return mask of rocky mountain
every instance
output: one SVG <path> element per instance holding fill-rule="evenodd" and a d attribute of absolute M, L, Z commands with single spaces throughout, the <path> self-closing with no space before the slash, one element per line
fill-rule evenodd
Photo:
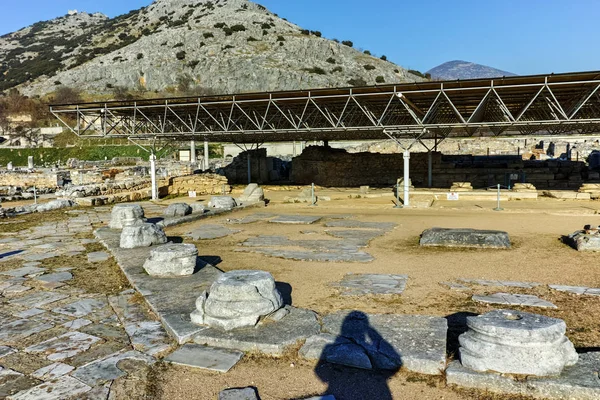
<path fill-rule="evenodd" d="M 73 13 L 54 20 L 38 23 L 0 38 L 0 91 L 15 87 L 28 95 L 41 95 L 55 91 L 60 86 L 75 87 L 90 93 L 110 93 L 116 88 L 163 91 L 182 86 L 208 92 L 233 93 L 366 85 L 422 81 L 421 77 L 412 74 L 398 65 L 363 53 L 353 48 L 351 42 L 339 42 L 322 38 L 320 32 L 311 32 L 280 18 L 262 6 L 246 0 L 157 0 L 149 6 L 112 19 L 101 14 Z"/>
<path fill-rule="evenodd" d="M 426 72 L 431 75 L 432 79 L 446 80 L 467 79 L 490 78 L 516 76 L 516 74 L 504 71 L 487 66 L 465 61 L 456 60 L 444 63 Z"/>

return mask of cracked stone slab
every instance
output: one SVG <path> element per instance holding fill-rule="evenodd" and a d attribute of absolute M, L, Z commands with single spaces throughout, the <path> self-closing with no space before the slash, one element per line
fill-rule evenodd
<path fill-rule="evenodd" d="M 353 241 L 343 240 L 290 240 L 283 236 L 279 236 L 261 235 L 261 236 L 250 238 L 241 244 L 242 248 L 235 251 L 254 252 L 274 257 L 304 261 L 356 262 L 369 262 L 375 259 L 369 254 L 359 249 L 365 245 Z M 298 247 L 305 250 L 296 250 L 282 249 L 279 247 Z"/>
<path fill-rule="evenodd" d="M 5 342 L 16 342 L 32 335 L 45 331 L 54 327 L 54 324 L 30 319 L 21 319 L 7 323 L 3 323 L 0 327 L 0 341 Z"/>
<path fill-rule="evenodd" d="M 39 308 L 45 305 L 65 299 L 70 296 L 62 293 L 50 292 L 37 292 L 35 293 L 11 300 L 9 303 L 31 308 Z"/>
<path fill-rule="evenodd" d="M 9 400 L 62 400 L 71 398 L 75 398 L 88 392 L 93 388 L 70 376 L 63 376 L 58 379 L 43 383 L 30 389 L 18 393 L 7 398 Z"/>
<path fill-rule="evenodd" d="M 238 219 L 227 219 L 228 224 L 248 224 L 263 221 L 265 221 L 276 216 L 276 214 L 262 213 L 256 213 L 251 215 L 243 217 L 244 218 Z"/>
<path fill-rule="evenodd" d="M 106 261 L 110 258 L 110 255 L 106 252 L 100 251 L 98 252 L 92 252 L 87 254 L 87 256 L 88 262 L 92 263 L 96 263 Z"/>
<path fill-rule="evenodd" d="M 344 219 L 340 220 L 327 221 L 324 226 L 328 227 L 353 228 L 369 229 L 382 230 L 387 232 L 392 230 L 396 227 L 396 223 L 384 222 L 369 222 L 359 221 L 353 220 Z"/>
<path fill-rule="evenodd" d="M 440 284 L 449 288 L 449 289 L 461 291 L 469 291 L 472 289 L 469 287 L 458 283 L 452 282 L 440 282 Z"/>
<path fill-rule="evenodd" d="M 45 312 L 45 310 L 41 310 L 36 308 L 32 308 L 21 312 L 15 313 L 14 315 L 20 318 L 27 318 L 35 316 L 41 314 Z"/>
<path fill-rule="evenodd" d="M 11 297 L 18 294 L 26 292 L 32 289 L 31 287 L 22 285 L 20 284 L 14 284 L 3 291 L 2 294 L 6 297 Z"/>
<path fill-rule="evenodd" d="M 155 355 L 170 349 L 171 345 L 171 341 L 167 333 L 159 321 L 150 320 L 146 312 L 142 309 L 141 305 L 132 301 L 133 295 L 121 295 L 108 298 L 109 302 L 116 313 L 119 321 L 124 328 L 134 348 L 146 354 Z"/>
<path fill-rule="evenodd" d="M 577 286 L 559 285 L 549 285 L 550 288 L 555 290 L 574 294 L 579 295 L 585 295 L 600 296 L 600 288 L 593 288 Z"/>
<path fill-rule="evenodd" d="M 107 302 L 103 300 L 93 299 L 82 299 L 78 301 L 67 305 L 62 307 L 56 308 L 52 310 L 53 312 L 73 317 L 80 318 L 107 306 Z"/>
<path fill-rule="evenodd" d="M 507 233 L 502 231 L 484 230 L 478 230 L 466 228 L 431 228 L 423 232 L 420 239 L 420 246 L 449 247 L 462 247 L 471 248 L 494 249 L 509 249 L 511 245 L 509 237 Z"/>
<path fill-rule="evenodd" d="M 74 370 L 74 367 L 63 363 L 58 362 L 39 369 L 32 373 L 32 376 L 38 379 L 46 381 L 55 379 L 62 376 L 67 374 Z"/>
<path fill-rule="evenodd" d="M 69 321 L 61 325 L 64 327 L 71 330 L 77 330 L 88 325 L 92 324 L 92 321 L 91 321 L 87 319 L 78 319 L 70 321 Z"/>
<path fill-rule="evenodd" d="M 0 275 L 5 275 L 15 277 L 24 277 L 24 276 L 42 273 L 46 272 L 46 268 L 41 268 L 34 266 L 26 266 L 21 268 L 7 271 L 0 272 Z"/>
<path fill-rule="evenodd" d="M 459 280 L 462 282 L 467 283 L 484 286 L 497 287 L 506 287 L 529 288 L 534 288 L 539 286 L 542 284 L 535 282 L 528 282 L 510 281 L 492 280 L 474 279 L 460 278 Z"/>
<path fill-rule="evenodd" d="M 374 295 L 400 295 L 405 291 L 408 275 L 382 274 L 348 274 L 339 282 L 332 285 L 340 288 L 343 296 Z"/>
<path fill-rule="evenodd" d="M 154 358 L 140 352 L 134 350 L 125 352 L 112 354 L 102 359 L 93 361 L 76 369 L 72 376 L 91 386 L 96 386 L 103 383 L 114 380 L 127 374 L 118 367 L 119 363 L 124 360 L 137 360 L 144 364 L 150 365 L 155 362 Z"/>
<path fill-rule="evenodd" d="M 205 369 L 220 372 L 227 372 L 240 361 L 244 354 L 242 351 L 210 347 L 200 345 L 186 344 L 164 359 L 165 361 L 176 364 L 191 367 Z"/>
<path fill-rule="evenodd" d="M 73 275 L 69 272 L 57 272 L 59 273 L 48 274 L 42 275 L 36 278 L 34 278 L 38 281 L 50 283 L 59 283 L 74 279 L 73 278 Z"/>
<path fill-rule="evenodd" d="M 0 358 L 13 354 L 17 352 L 17 350 L 8 346 L 0 346 Z"/>
<path fill-rule="evenodd" d="M 74 331 L 45 341 L 35 345 L 27 347 L 24 351 L 28 353 L 41 353 L 48 354 L 46 358 L 51 361 L 60 361 L 74 356 L 89 349 L 93 344 L 102 340 L 101 338 L 83 333 Z"/>
<path fill-rule="evenodd" d="M 600 398 L 600 379 L 598 379 L 598 371 L 600 371 L 600 352 L 579 354 L 579 361 L 573 366 L 565 368 L 560 376 L 552 377 L 528 377 L 523 380 L 519 380 L 509 375 L 504 375 L 496 373 L 487 373 L 474 371 L 461 365 L 459 361 L 451 362 L 446 372 L 446 376 L 448 384 L 488 391 L 496 393 L 530 396 L 535 398 L 561 400 L 565 399 L 594 400 Z"/>
<path fill-rule="evenodd" d="M 471 298 L 475 301 L 486 303 L 507 305 L 516 306 L 538 307 L 547 308 L 557 308 L 557 306 L 552 303 L 533 295 L 514 294 L 506 293 L 498 293 L 486 296 L 482 295 L 475 295 Z"/>
<path fill-rule="evenodd" d="M 201 345 L 244 351 L 256 351 L 277 356 L 283 354 L 287 348 L 295 345 L 300 341 L 319 333 L 320 327 L 316 315 L 313 311 L 289 307 L 290 313 L 278 322 L 259 323 L 256 327 L 238 329 L 226 331 L 217 328 L 203 327 L 193 338 L 194 342 Z"/>
<path fill-rule="evenodd" d="M 338 238 L 354 241 L 358 243 L 363 247 L 367 246 L 369 242 L 373 240 L 386 234 L 387 231 L 383 230 L 325 230 L 326 234 Z"/>
<path fill-rule="evenodd" d="M 396 369 L 402 366 L 411 371 L 425 374 L 440 375 L 446 366 L 446 352 L 447 320 L 443 318 L 417 315 L 396 315 L 366 314 L 359 312 L 342 311 L 324 317 L 322 331 L 342 340 L 349 340 L 354 344 L 360 346 L 372 362 L 374 367 L 380 369 Z M 341 353 L 345 349 L 342 342 Z M 334 354 L 337 349 L 333 348 Z"/>
<path fill-rule="evenodd" d="M 240 388 L 230 389 L 224 390 L 219 393 L 218 400 L 259 400 L 256 393 L 255 389 L 250 387 L 245 388 Z"/>
<path fill-rule="evenodd" d="M 281 224 L 309 225 L 314 223 L 322 219 L 322 216 L 317 216 L 295 215 L 281 215 L 269 220 L 270 223 Z"/>
<path fill-rule="evenodd" d="M 193 240 L 209 240 L 221 238 L 225 237 L 241 232 L 241 230 L 231 229 L 223 225 L 215 224 L 209 224 L 207 225 L 203 225 L 196 229 L 186 234 L 186 236 L 191 238 Z"/>

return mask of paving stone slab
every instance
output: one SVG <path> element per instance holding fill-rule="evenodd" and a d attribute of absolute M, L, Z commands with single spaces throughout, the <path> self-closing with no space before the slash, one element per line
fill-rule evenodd
<path fill-rule="evenodd" d="M 371 241 L 386 234 L 387 231 L 383 230 L 334 230 L 336 231 L 329 230 L 325 230 L 326 234 L 338 238 L 355 241 L 363 247 L 366 247 L 370 241 Z"/>
<path fill-rule="evenodd" d="M 0 358 L 13 354 L 17 352 L 17 350 L 8 346 L 0 346 Z"/>
<path fill-rule="evenodd" d="M 54 324 L 30 319 L 21 319 L 8 323 L 4 323 L 0 328 L 0 342 L 7 343 L 14 343 L 32 335 L 45 331 L 54 327 Z"/>
<path fill-rule="evenodd" d="M 327 221 L 324 226 L 328 227 L 354 228 L 382 230 L 387 232 L 392 230 L 396 227 L 396 223 L 384 222 L 369 222 L 359 221 L 353 220 L 344 219 L 340 220 Z"/>
<path fill-rule="evenodd" d="M 411 371 L 425 374 L 438 375 L 446 368 L 446 350 L 447 320 L 443 318 L 414 315 L 385 315 L 343 311 L 325 316 L 323 320 L 322 332 L 346 339 L 362 347 L 375 368 L 382 369 L 396 369 L 402 366 Z"/>
<path fill-rule="evenodd" d="M 244 354 L 243 352 L 229 349 L 217 348 L 191 344 L 186 344 L 164 359 L 165 361 L 176 364 L 185 366 L 210 370 L 220 372 L 227 372 L 236 364 L 240 361 Z"/>
<path fill-rule="evenodd" d="M 238 249 L 235 251 L 246 252 L 253 252 L 273 257 L 301 261 L 328 262 L 358 262 L 365 263 L 373 261 L 375 258 L 366 252 L 358 251 L 351 253 L 326 252 L 308 251 L 296 251 L 265 248 L 252 248 L 250 249 Z"/>
<path fill-rule="evenodd" d="M 96 252 L 88 253 L 87 256 L 88 262 L 92 263 L 96 263 L 106 261 L 110 258 L 110 256 L 107 252 L 99 251 L 100 252 Z"/>
<path fill-rule="evenodd" d="M 0 398 L 4 399 L 8 396 L 29 389 L 35 385 L 39 384 L 39 380 L 29 377 L 11 369 L 0 367 Z"/>
<path fill-rule="evenodd" d="M 440 282 L 440 284 L 449 288 L 453 290 L 464 291 L 469 291 L 472 289 L 469 287 L 458 283 L 452 282 Z"/>
<path fill-rule="evenodd" d="M 20 392 L 7 398 L 9 400 L 62 400 L 75 398 L 91 390 L 91 387 L 70 376 L 63 376 L 55 380 L 49 381 L 25 391 Z"/>
<path fill-rule="evenodd" d="M 578 295 L 583 295 L 600 296 L 600 288 L 593 288 L 577 286 L 557 285 L 549 285 L 550 288 L 559 291 L 566 292 Z"/>
<path fill-rule="evenodd" d="M 248 387 L 249 388 L 234 389 L 230 389 L 224 390 L 219 393 L 218 400 L 259 400 L 256 393 L 255 389 Z"/>
<path fill-rule="evenodd" d="M 11 297 L 28 291 L 32 289 L 31 287 L 22 285 L 20 284 L 15 284 L 11 286 L 10 286 L 1 293 L 6 297 Z"/>
<path fill-rule="evenodd" d="M 284 318 L 277 322 L 260 324 L 255 327 L 238 329 L 227 331 L 216 328 L 203 327 L 193 338 L 194 342 L 198 344 L 243 351 L 256 351 L 277 356 L 283 354 L 289 346 L 294 346 L 300 341 L 319 332 L 320 326 L 314 312 L 307 310 L 289 307 L 290 313 Z"/>
<path fill-rule="evenodd" d="M 209 224 L 207 225 L 203 225 L 196 229 L 186 234 L 186 236 L 196 241 L 199 240 L 209 240 L 226 237 L 238 233 L 242 230 L 231 229 L 223 225 L 215 224 Z"/>
<path fill-rule="evenodd" d="M 408 275 L 384 274 L 351 274 L 346 274 L 341 282 L 335 283 L 332 285 L 340 288 L 343 296 L 374 295 L 401 295 L 405 289 L 408 278 Z"/>
<path fill-rule="evenodd" d="M 92 324 L 92 321 L 91 321 L 87 319 L 78 319 L 70 321 L 69 321 L 63 324 L 62 326 L 68 329 L 73 330 L 77 330 L 88 325 Z"/>
<path fill-rule="evenodd" d="M 33 308 L 20 312 L 14 314 L 14 315 L 20 318 L 27 318 L 35 316 L 43 313 L 47 311 L 35 308 Z"/>
<path fill-rule="evenodd" d="M 264 213 L 257 213 L 244 217 L 240 219 L 227 219 L 228 224 L 248 224 L 263 221 L 265 221 L 276 216 L 276 214 Z"/>
<path fill-rule="evenodd" d="M 74 331 L 62 335 L 45 341 L 35 345 L 27 347 L 24 351 L 28 353 L 42 353 L 47 354 L 47 359 L 51 361 L 60 361 L 74 356 L 89 349 L 93 344 L 102 340 L 101 338 L 83 333 Z"/>
<path fill-rule="evenodd" d="M 460 278 L 459 280 L 462 282 L 467 283 L 484 286 L 499 287 L 509 287 L 528 288 L 532 288 L 540 286 L 542 284 L 535 282 L 508 281 L 492 280 L 474 279 Z"/>
<path fill-rule="evenodd" d="M 154 358 L 137 351 L 126 351 L 128 352 L 116 353 L 102 359 L 93 361 L 78 368 L 72 374 L 72 376 L 91 386 L 96 386 L 126 375 L 127 374 L 118 367 L 119 363 L 124 360 L 135 360 L 139 361 L 143 364 L 150 365 L 155 362 Z"/>
<path fill-rule="evenodd" d="M 69 297 L 69 295 L 61 293 L 52 292 L 48 292 L 42 291 L 43 292 L 38 292 L 11 300 L 9 303 L 31 308 L 39 308 L 45 305 L 65 299 Z"/>
<path fill-rule="evenodd" d="M 66 315 L 73 317 L 80 318 L 105 307 L 109 304 L 104 300 L 89 298 L 91 299 L 82 299 L 80 300 L 62 307 L 56 308 L 52 310 L 53 312 Z"/>
<path fill-rule="evenodd" d="M 322 216 L 317 216 L 295 215 L 280 215 L 268 221 L 271 223 L 282 224 L 309 225 L 314 223 L 322 219 Z"/>
<path fill-rule="evenodd" d="M 35 279 L 38 281 L 50 283 L 59 283 L 71 280 L 73 279 L 73 275 L 69 272 L 59 272 L 57 273 L 41 275 Z"/>
<path fill-rule="evenodd" d="M 12 270 L 0 272 L 0 275 L 5 275 L 15 277 L 23 277 L 29 275 L 41 273 L 44 273 L 46 270 L 46 268 L 41 268 L 34 266 L 26 266 L 24 267 Z"/>
<path fill-rule="evenodd" d="M 507 249 L 511 247 L 509 236 L 506 232 L 489 230 L 479 230 L 464 228 L 457 229 L 453 228 L 449 229 L 445 228 L 434 228 L 423 231 L 420 241 L 420 246 L 449 247 L 485 248 L 492 249 Z"/>
<path fill-rule="evenodd" d="M 473 388 L 497 393 L 527 396 L 542 399 L 551 399 L 562 400 L 566 399 L 593 400 L 600 398 L 600 381 L 597 374 L 600 369 L 600 352 L 579 354 L 579 361 L 573 366 L 565 368 L 560 376 L 547 378 L 529 377 L 523 380 L 505 374 L 477 372 L 463 366 L 457 361 L 451 362 L 446 372 L 447 383 L 468 388 Z"/>
<path fill-rule="evenodd" d="M 475 295 L 471 298 L 475 301 L 486 303 L 507 305 L 516 306 L 538 307 L 547 308 L 557 308 L 557 306 L 552 303 L 533 295 L 514 294 L 506 293 L 498 293 L 486 296 L 482 295 Z"/>
<path fill-rule="evenodd" d="M 58 362 L 45 367 L 39 369 L 32 373 L 32 376 L 38 379 L 45 381 L 52 380 L 69 373 L 75 368 L 71 366 L 63 363 Z"/>

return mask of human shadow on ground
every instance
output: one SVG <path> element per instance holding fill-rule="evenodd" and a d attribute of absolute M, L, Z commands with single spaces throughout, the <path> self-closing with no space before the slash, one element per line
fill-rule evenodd
<path fill-rule="evenodd" d="M 467 322 L 467 317 L 475 316 L 479 315 L 478 314 L 467 312 L 456 312 L 458 313 L 451 314 L 445 317 L 447 321 L 448 325 L 446 347 L 447 353 L 451 358 L 453 354 L 457 360 L 458 359 L 459 351 L 460 344 L 458 339 L 460 335 L 468 331 Z"/>
<path fill-rule="evenodd" d="M 333 395 L 337 398 L 355 400 L 392 400 L 393 398 L 387 382 L 400 368 L 402 364 L 402 356 L 370 325 L 368 317 L 365 313 L 358 311 L 353 311 L 347 315 L 342 324 L 339 336 L 337 336 L 334 343 L 326 345 L 321 354 L 315 373 L 324 383 L 329 384 L 325 395 Z"/>

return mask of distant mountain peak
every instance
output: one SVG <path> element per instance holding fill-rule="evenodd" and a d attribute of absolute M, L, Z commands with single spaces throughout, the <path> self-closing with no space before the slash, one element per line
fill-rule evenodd
<path fill-rule="evenodd" d="M 454 60 L 442 64 L 426 72 L 432 75 L 432 79 L 451 80 L 459 79 L 463 80 L 470 79 L 479 79 L 503 77 L 516 76 L 516 74 L 491 67 L 467 61 L 459 60 Z"/>

